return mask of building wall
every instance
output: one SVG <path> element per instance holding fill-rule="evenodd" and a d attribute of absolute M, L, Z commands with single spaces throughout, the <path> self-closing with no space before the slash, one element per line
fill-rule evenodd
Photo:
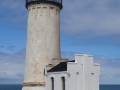
<path fill-rule="evenodd" d="M 61 78 L 63 75 L 66 79 L 65 78 L 66 86 L 65 84 L 66 88 L 65 90 L 99 90 L 99 81 L 100 69 L 100 65 L 98 64 L 94 64 L 93 61 L 93 57 L 92 55 L 80 54 L 76 54 L 75 57 L 75 62 L 68 62 L 67 65 L 67 71 L 65 72 L 51 72 L 47 73 L 46 82 L 48 82 L 47 85 L 47 89 L 45 90 L 51 90 L 50 83 L 50 77 L 54 77 L 55 81 L 55 89 L 53 90 L 62 90 Z"/>
<path fill-rule="evenodd" d="M 69 79 L 68 77 L 68 83 L 67 81 L 68 85 L 68 89 L 66 90 L 80 90 L 81 89 L 82 90 L 83 88 L 83 65 L 81 64 L 78 65 L 78 62 L 68 62 L 67 67 L 68 70 L 67 71 L 70 75 Z"/>
<path fill-rule="evenodd" d="M 94 84 L 93 88 L 95 88 L 92 90 L 99 90 L 99 78 L 98 78 L 100 75 L 100 65 L 98 64 L 94 64 L 93 68 L 94 66 L 94 69 L 93 69 L 95 73 L 94 74 L 93 86 Z"/>
<path fill-rule="evenodd" d="M 54 79 L 54 90 L 62 90 L 62 81 L 61 77 L 65 77 L 66 82 L 68 79 L 68 75 L 67 72 L 50 72 L 52 73 L 49 72 L 46 76 L 46 90 L 52 90 L 51 84 L 52 86 L 51 77 L 55 78 Z M 67 83 L 67 81 L 66 83 L 66 90 L 67 90 L 68 85 L 67 87 Z"/>
<path fill-rule="evenodd" d="M 75 59 L 77 63 L 77 68 L 80 68 L 81 64 L 82 66 L 82 70 L 80 70 L 80 74 L 83 75 L 79 77 L 81 77 L 80 81 L 82 86 L 80 86 L 80 89 L 83 90 L 99 90 L 99 83 L 100 69 L 100 65 L 98 64 L 94 64 L 93 61 L 93 55 L 81 54 L 76 54 L 75 57 Z"/>

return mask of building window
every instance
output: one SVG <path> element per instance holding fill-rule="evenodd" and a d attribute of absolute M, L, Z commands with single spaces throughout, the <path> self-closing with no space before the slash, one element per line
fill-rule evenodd
<path fill-rule="evenodd" d="M 54 79 L 55 78 L 51 77 L 51 90 L 54 90 Z"/>
<path fill-rule="evenodd" d="M 62 81 L 62 90 L 65 90 L 65 77 L 61 77 Z"/>

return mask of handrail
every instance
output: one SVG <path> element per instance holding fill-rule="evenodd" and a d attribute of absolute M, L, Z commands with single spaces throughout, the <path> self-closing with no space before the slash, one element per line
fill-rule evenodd
<path fill-rule="evenodd" d="M 58 8 L 59 6 L 61 10 L 63 8 L 62 4 L 62 0 L 26 0 L 26 4 L 25 7 L 26 5 L 26 9 L 29 5 L 37 3 L 50 3 L 58 6 Z"/>
<path fill-rule="evenodd" d="M 55 2 L 61 4 L 62 4 L 62 0 L 26 0 L 26 4 L 32 2 L 37 2 L 35 1 L 42 2 L 48 2 L 46 1 L 50 2 L 48 1 L 52 2 Z"/>

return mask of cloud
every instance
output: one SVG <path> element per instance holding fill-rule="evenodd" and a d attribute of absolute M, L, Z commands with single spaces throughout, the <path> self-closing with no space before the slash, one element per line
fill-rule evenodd
<path fill-rule="evenodd" d="M 120 5 L 120 1 L 118 0 L 73 0 L 75 1 L 69 0 L 65 0 L 63 6 L 64 4 L 64 8 L 62 14 L 62 24 L 63 22 L 62 32 L 66 33 L 67 36 L 71 35 L 75 35 L 80 38 L 88 38 L 99 37 L 107 37 L 112 38 L 110 37 L 118 38 L 119 37 L 120 29 L 119 30 L 120 26 L 119 24 L 120 22 L 120 11 L 119 13 Z"/>
<path fill-rule="evenodd" d="M 9 79 L 18 81 L 20 84 L 22 80 L 23 81 L 24 66 L 25 61 L 25 57 L 26 53 L 25 55 L 25 49 L 23 49 L 15 53 L 11 54 L 0 52 L 0 83 L 8 83 L 6 82 L 2 79 L 8 80 L 9 80 Z M 12 84 L 12 81 L 11 82 Z"/>
<path fill-rule="evenodd" d="M 119 47 L 120 45 L 120 41 L 119 40 L 115 40 L 113 39 L 100 37 L 98 38 L 83 38 L 85 39 L 81 38 L 76 38 L 77 36 L 73 37 L 68 38 L 68 37 L 61 39 L 61 40 L 63 44 L 63 45 L 72 46 L 100 46 L 98 47 L 104 46 L 104 47 L 106 46 L 111 47 L 109 46 Z"/>
<path fill-rule="evenodd" d="M 6 43 L 5 44 L 1 44 L 0 47 L 0 51 L 3 52 L 1 51 L 5 51 L 14 52 L 12 51 L 16 52 L 15 51 L 16 46 L 10 45 Z"/>
<path fill-rule="evenodd" d="M 9 49 L 7 50 L 13 51 L 14 51 L 14 50 L 16 46 L 11 46 L 7 47 Z"/>
<path fill-rule="evenodd" d="M 67 36 L 71 35 L 75 35 L 80 38 L 90 37 L 112 37 L 117 38 L 119 37 L 120 29 L 119 31 L 120 25 L 119 26 L 120 16 L 120 11 L 119 13 L 120 5 L 120 1 L 118 0 L 73 0 L 64 0 L 63 3 L 64 8 L 63 9 L 61 14 L 62 18 L 61 17 L 62 25 L 62 34 L 65 34 L 65 32 Z M 25 8 L 25 0 L 12 0 L 4 1 L 6 0 L 1 0 L 0 6 L 1 14 L 1 22 L 5 21 L 6 22 L 15 22 L 22 24 L 23 21 L 27 19 L 27 11 Z M 25 27 L 24 24 L 23 26 Z"/>
<path fill-rule="evenodd" d="M 17 82 L 18 83 L 22 83 L 24 75 L 24 71 L 25 57 L 25 49 L 24 49 L 20 50 L 20 51 L 13 54 L 9 54 L 1 52 L 0 53 L 0 83 L 7 83 L 7 80 L 11 80 L 12 81 L 8 83 L 13 83 Z M 101 70 L 100 83 L 103 84 L 119 84 L 120 82 L 120 81 L 116 79 L 119 78 L 120 78 L 120 57 L 114 58 L 109 58 L 104 56 L 94 55 L 94 62 L 97 63 L 101 64 Z M 76 52 L 67 52 L 63 51 L 62 54 L 62 58 L 68 58 L 70 60 L 74 60 L 74 54 L 76 54 Z"/>
<path fill-rule="evenodd" d="M 62 51 L 61 53 L 61 57 L 64 58 L 66 58 L 70 60 L 74 60 L 74 56 L 75 52 L 70 52 Z"/>
<path fill-rule="evenodd" d="M 20 28 L 17 29 L 25 30 L 26 29 L 25 26 L 26 28 L 27 14 L 27 10 L 25 8 L 25 0 L 10 0 L 4 1 L 6 0 L 1 0 L 0 3 L 0 12 L 1 10 L 0 15 L 0 25 L 1 23 L 3 27 L 4 25 L 8 27 L 12 27 L 13 25 L 14 29 L 16 26 Z M 5 28 L 4 26 L 3 30 Z M 10 24 L 11 26 L 9 26 Z"/>

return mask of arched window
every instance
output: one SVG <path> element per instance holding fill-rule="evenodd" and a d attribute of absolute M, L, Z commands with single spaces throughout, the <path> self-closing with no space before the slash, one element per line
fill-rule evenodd
<path fill-rule="evenodd" d="M 65 77 L 61 77 L 62 81 L 62 90 L 65 90 Z"/>
<path fill-rule="evenodd" d="M 55 78 L 51 77 L 51 90 L 54 90 L 54 79 Z"/>

